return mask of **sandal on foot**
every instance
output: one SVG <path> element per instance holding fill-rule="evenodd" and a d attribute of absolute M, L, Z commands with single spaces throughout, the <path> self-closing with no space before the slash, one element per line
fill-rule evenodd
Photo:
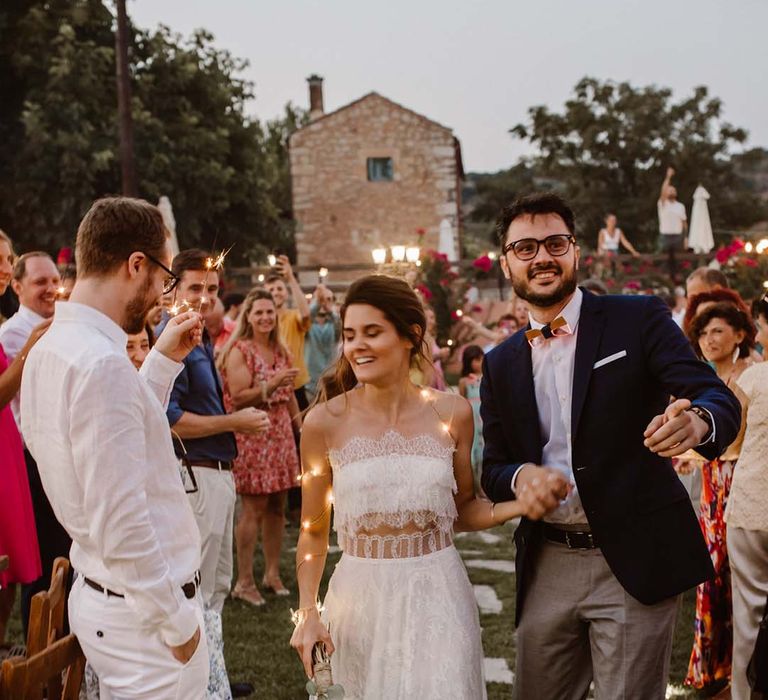
<path fill-rule="evenodd" d="M 243 586 L 237 583 L 231 592 L 231 598 L 238 600 L 238 599 L 254 607 L 259 607 L 264 606 L 266 602 L 255 585 Z"/>
<path fill-rule="evenodd" d="M 262 581 L 262 586 L 265 590 L 270 591 L 279 596 L 289 596 L 290 592 L 283 584 L 279 578 L 273 580 L 274 584 L 269 582 L 265 577 Z"/>

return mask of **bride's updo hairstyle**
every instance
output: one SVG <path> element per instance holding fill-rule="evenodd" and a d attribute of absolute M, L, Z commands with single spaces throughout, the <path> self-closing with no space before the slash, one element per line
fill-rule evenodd
<path fill-rule="evenodd" d="M 358 279 L 349 288 L 340 311 L 342 329 L 346 313 L 350 306 L 357 304 L 369 305 L 381 311 L 393 325 L 398 335 L 412 344 L 411 357 L 411 366 L 425 367 L 431 366 L 430 352 L 425 342 L 427 322 L 423 306 L 417 295 L 405 281 L 399 278 L 380 274 L 375 274 Z M 327 401 L 354 388 L 358 383 L 353 368 L 342 351 L 336 363 L 321 378 L 319 383 L 320 387 L 317 398 L 318 403 Z"/>

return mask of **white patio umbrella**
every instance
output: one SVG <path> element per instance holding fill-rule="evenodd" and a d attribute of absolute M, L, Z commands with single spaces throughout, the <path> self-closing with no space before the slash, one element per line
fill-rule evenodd
<path fill-rule="evenodd" d="M 161 213 L 164 223 L 170 234 L 170 244 L 173 258 L 180 252 L 176 231 L 176 224 L 171 203 L 168 197 L 164 195 L 160 197 L 157 206 Z"/>
<path fill-rule="evenodd" d="M 714 247 L 714 242 L 712 228 L 707 201 L 711 197 L 703 186 L 699 185 L 696 189 L 693 196 L 694 201 L 691 215 L 691 219 L 688 240 L 688 246 L 693 249 L 695 253 L 709 253 Z"/>

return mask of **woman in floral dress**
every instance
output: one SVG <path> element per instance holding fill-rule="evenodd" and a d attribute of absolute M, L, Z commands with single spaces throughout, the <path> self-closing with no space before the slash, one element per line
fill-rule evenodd
<path fill-rule="evenodd" d="M 739 455 L 745 428 L 744 422 L 737 438 L 718 459 L 708 462 L 701 459 L 698 463 L 702 470 L 702 487 L 700 513 L 700 522 L 716 573 L 713 579 L 700 585 L 697 590 L 694 642 L 685 684 L 698 688 L 711 687 L 715 684 L 727 683 L 731 676 L 732 631 L 731 580 L 726 541 L 725 511 L 730 491 L 735 463 Z M 711 363 L 721 380 L 738 394 L 735 383 L 741 374 L 751 363 L 750 355 L 754 346 L 755 328 L 748 314 L 731 304 L 719 302 L 701 312 L 692 322 L 688 334 L 699 357 Z"/>
<path fill-rule="evenodd" d="M 265 570 L 262 586 L 279 595 L 290 594 L 281 581 L 279 567 L 285 524 L 284 514 L 286 493 L 297 481 L 299 470 L 294 431 L 298 429 L 300 416 L 292 385 L 299 370 L 293 367 L 289 353 L 279 340 L 276 308 L 270 293 L 258 287 L 251 291 L 244 302 L 234 333 L 221 353 L 219 364 L 224 382 L 225 404 L 228 411 L 253 406 L 268 412 L 271 423 L 270 429 L 262 435 L 236 435 L 239 454 L 234 463 L 233 471 L 237 492 L 241 495 L 242 507 L 235 531 L 239 577 L 231 595 L 255 606 L 264 605 L 264 600 L 256 585 L 253 574 L 253 558 L 259 530 L 262 534 Z"/>

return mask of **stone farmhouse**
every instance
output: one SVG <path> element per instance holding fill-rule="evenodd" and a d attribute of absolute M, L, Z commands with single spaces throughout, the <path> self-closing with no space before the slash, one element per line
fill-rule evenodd
<path fill-rule="evenodd" d="M 461 183 L 464 177 L 460 143 L 450 129 L 375 92 L 370 93 L 330 113 L 323 112 L 323 78 L 312 76 L 308 78 L 310 98 L 310 122 L 291 136 L 290 143 L 290 164 L 298 262 L 301 267 L 351 265 L 371 266 L 371 249 L 401 244 L 437 249 L 455 259 L 459 257 L 461 228 Z M 333 273 L 333 281 L 340 281 L 346 275 Z M 347 279 L 357 276 L 350 270 Z"/>

